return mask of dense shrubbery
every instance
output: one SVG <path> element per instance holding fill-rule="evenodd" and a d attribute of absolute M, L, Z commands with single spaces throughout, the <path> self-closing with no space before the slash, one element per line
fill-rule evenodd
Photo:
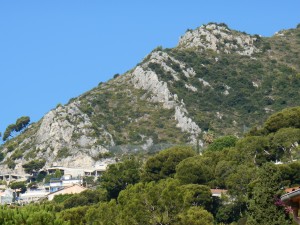
<path fill-rule="evenodd" d="M 194 121 L 206 130 L 214 130 L 216 133 L 225 135 L 235 133 L 241 134 L 245 132 L 254 124 L 261 123 L 267 116 L 266 110 L 277 111 L 285 107 L 291 106 L 300 105 L 298 88 L 300 84 L 297 75 L 297 70 L 280 62 L 275 63 L 264 58 L 264 55 L 259 56 L 261 60 L 251 60 L 247 57 L 242 57 L 236 54 L 225 54 L 225 55 L 206 52 L 202 53 L 198 53 L 194 51 L 173 49 L 168 51 L 169 54 L 179 60 L 184 62 L 195 70 L 196 76 L 187 78 L 181 71 L 180 73 L 183 77 L 178 81 L 173 80 L 157 65 L 150 67 L 159 73 L 161 79 L 168 82 L 168 86 L 172 93 L 176 93 L 180 99 L 184 100 L 185 105 Z M 185 83 L 194 86 L 199 91 L 193 92 L 185 87 Z M 198 78 L 204 79 L 210 86 L 203 84 Z M 220 114 L 220 119 L 215 116 Z M 185 76 L 185 81 L 182 80 Z"/>
<path fill-rule="evenodd" d="M 98 92 L 90 96 L 90 100 L 83 99 L 80 105 L 80 109 L 91 117 L 92 127 L 94 131 L 94 135 L 98 137 L 106 130 L 113 135 L 113 139 L 116 145 L 125 145 L 130 143 L 132 145 L 139 145 L 145 143 L 143 136 L 149 137 L 153 140 L 154 144 L 159 143 L 186 143 L 187 139 L 184 132 L 183 132 L 178 128 L 176 128 L 176 121 L 173 121 L 174 109 L 164 109 L 160 103 L 151 103 L 142 97 L 146 95 L 145 91 L 132 89 L 127 89 L 121 86 L 110 85 L 102 89 L 100 95 Z M 111 140 L 108 136 L 103 138 L 98 142 L 105 146 L 110 146 Z M 119 91 L 111 91 L 116 89 Z"/>

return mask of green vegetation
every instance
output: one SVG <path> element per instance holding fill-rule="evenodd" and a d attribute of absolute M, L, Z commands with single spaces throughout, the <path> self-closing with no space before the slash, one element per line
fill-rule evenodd
<path fill-rule="evenodd" d="M 186 68 L 193 68 L 195 75 L 188 76 L 182 71 L 183 67 L 170 58 L 164 64 L 175 71 L 177 79 L 159 63 L 151 60 L 149 55 L 140 65 L 148 64 L 147 70 L 157 73 L 159 81 L 164 81 L 170 91 L 187 110 L 186 114 L 205 132 L 199 139 L 204 141 L 204 147 L 201 152 L 183 144 L 188 143 L 190 134 L 181 130 L 174 119 L 175 109 L 164 107 L 162 102 L 153 101 L 153 94 L 148 90 L 139 90 L 134 87 L 130 79 L 129 73 L 123 76 L 116 74 L 112 80 L 97 87 L 70 102 L 77 101 L 79 109 L 88 117 L 92 127 L 83 127 L 89 130 L 88 136 L 97 139 L 96 145 L 101 145 L 108 148 L 110 152 L 93 156 L 96 161 L 129 149 L 139 153 L 134 156 L 124 157 L 119 163 L 109 166 L 108 170 L 96 181 L 90 178 L 85 178 L 85 184 L 94 188 L 80 194 L 56 196 L 52 202 L 44 202 L 25 206 L 3 207 L 0 213 L 0 224 L 149 224 L 253 225 L 264 224 L 268 225 L 291 224 L 291 217 L 283 206 L 276 203 L 284 188 L 300 185 L 300 106 L 299 90 L 300 84 L 299 43 L 300 31 L 299 27 L 270 38 L 257 37 L 256 45 L 262 50 L 251 57 L 207 51 L 158 48 L 154 50 L 168 53 L 172 57 L 186 64 Z M 35 173 L 46 164 L 44 160 L 35 158 L 40 150 L 35 147 L 35 135 L 41 122 L 33 125 L 14 138 L 8 139 L 16 132 L 22 131 L 29 124 L 29 118 L 23 117 L 8 126 L 2 137 L 5 143 L 1 148 L 0 160 L 13 170 L 16 166 L 15 160 L 25 159 L 29 161 L 22 166 L 29 173 Z M 55 159 L 67 158 L 71 153 L 69 146 L 65 142 Z M 220 198 L 212 197 L 210 188 L 228 189 L 228 194 Z M 39 174 L 36 180 L 48 182 L 53 177 L 61 177 L 61 173 L 58 169 L 54 175 Z M 148 142 L 153 144 L 152 155 L 137 156 Z M 11 188 L 24 190 L 25 183 L 11 183 Z M 75 130 L 72 137 L 74 141 L 79 140 L 81 129 Z M 75 124 L 77 118 L 73 119 L 68 115 L 64 119 Z M 162 146 L 169 146 L 159 153 L 153 154 Z M 193 86 L 197 91 L 187 87 Z M 280 161 L 282 165 L 274 164 Z"/>
<path fill-rule="evenodd" d="M 176 167 L 182 160 L 190 157 L 195 155 L 196 154 L 194 150 L 190 147 L 185 147 L 175 146 L 160 152 L 156 155 L 148 159 L 145 165 L 145 169 L 143 174 L 142 176 L 144 181 L 150 182 L 151 181 L 156 181 L 165 178 L 174 176 Z"/>
<path fill-rule="evenodd" d="M 82 96 L 81 98 L 80 109 L 90 117 L 92 124 L 92 128 L 94 131 L 91 136 L 99 138 L 99 144 L 109 147 L 111 143 L 111 137 L 101 135 L 105 130 L 112 134 L 112 138 L 117 145 L 140 145 L 145 143 L 146 139 L 143 138 L 144 136 L 153 140 L 154 144 L 163 143 L 170 143 L 174 144 L 179 143 L 185 143 L 187 139 L 186 133 L 182 132 L 179 128 L 176 128 L 176 122 L 173 118 L 174 113 L 174 109 L 164 109 L 160 103 L 152 103 L 141 97 L 146 95 L 145 91 L 135 89 L 131 87 L 129 88 L 119 84 L 111 83 L 104 86 L 98 87 L 98 89 L 92 92 L 87 96 Z"/>
<path fill-rule="evenodd" d="M 19 182 L 14 182 L 10 184 L 10 188 L 15 190 L 19 189 L 18 193 L 19 192 L 23 193 L 25 192 L 27 188 L 26 187 L 26 182 L 21 181 Z"/>
<path fill-rule="evenodd" d="M 287 146 L 294 141 L 293 135 L 299 137 L 298 128 L 293 125 L 297 123 L 286 116 L 300 108 L 290 108 L 277 113 L 282 115 L 280 120 L 275 114 L 268 119 L 260 129 L 252 129 L 247 136 L 238 140 L 232 136 L 221 137 L 213 141 L 201 155 L 197 155 L 192 147 L 182 146 L 177 146 L 166 149 L 150 157 L 144 163 L 136 157 L 129 157 L 118 163 L 111 165 L 101 177 L 96 190 L 89 190 L 73 195 L 56 195 L 53 201 L 13 208 L 4 207 L 0 214 L 0 221 L 8 221 L 12 224 L 20 223 L 19 217 L 26 224 L 36 219 L 36 224 L 180 224 L 237 224 L 241 225 L 276 224 L 291 224 L 291 217 L 281 205 L 276 204 L 277 198 L 282 192 L 282 187 L 299 185 L 300 181 L 299 171 L 300 163 L 289 161 L 281 165 L 275 165 L 274 160 L 286 160 L 291 153 L 298 152 L 298 148 L 293 148 L 286 156 L 281 150 L 282 146 Z M 212 197 L 210 188 L 226 188 L 229 195 L 221 198 Z M 34 171 L 43 165 L 44 161 L 32 161 L 25 165 L 26 169 Z M 267 128 L 275 117 L 281 125 L 271 133 L 266 132 Z M 12 189 L 26 188 L 24 182 L 16 182 L 11 184 Z M 290 139 L 281 137 L 284 133 L 291 133 Z M 60 170 L 54 176 L 61 176 Z M 288 118 L 289 122 L 280 121 Z M 294 120 L 299 120 L 299 118 L 295 116 Z M 286 132 L 282 133 L 283 128 Z"/>
<path fill-rule="evenodd" d="M 260 225 L 262 221 L 266 224 L 282 225 L 287 224 L 291 224 L 291 219 L 288 214 L 282 212 L 282 209 L 275 204 L 275 197 L 280 194 L 281 182 L 281 178 L 280 169 L 273 164 L 269 163 L 265 163 L 257 175 L 257 180 L 255 180 L 251 186 L 252 188 L 252 195 L 249 202 L 249 210 L 248 212 L 249 216 L 247 224 L 252 225 Z"/>
<path fill-rule="evenodd" d="M 201 155 L 196 154 L 193 148 L 185 146 L 177 146 L 166 149 L 150 157 L 144 162 L 135 157 L 129 157 L 118 163 L 110 166 L 100 179 L 100 183 L 96 190 L 89 190 L 73 195 L 57 195 L 53 201 L 13 208 L 4 207 L 0 214 L 0 221 L 7 221 L 11 224 L 20 223 L 19 217 L 26 224 L 33 220 L 38 221 L 34 224 L 147 224 L 233 224 L 245 225 L 272 224 L 291 224 L 291 217 L 283 206 L 276 204 L 278 196 L 282 193 L 282 187 L 299 185 L 300 181 L 299 171 L 300 167 L 300 162 L 290 160 L 290 154 L 295 155 L 300 151 L 295 147 L 285 152 L 281 149 L 291 147 L 291 143 L 300 142 L 300 136 L 296 124 L 300 117 L 294 116 L 292 120 L 289 116 L 300 108 L 290 108 L 273 115 L 265 122 L 261 128 L 253 129 L 245 137 L 238 140 L 232 136 L 227 136 L 215 139 Z M 228 195 L 220 198 L 212 197 L 210 189 L 216 187 L 228 189 Z M 25 165 L 26 169 L 33 171 L 42 166 L 44 162 L 32 161 Z M 24 182 L 15 182 L 10 185 L 15 189 L 24 188 Z M 267 129 L 275 118 L 279 125 L 276 129 Z M 274 164 L 274 160 L 286 160 L 286 164 L 278 165 Z M 58 170 L 55 176 L 62 176 Z"/>
<path fill-rule="evenodd" d="M 46 162 L 47 161 L 43 159 L 41 160 L 33 160 L 25 164 L 23 164 L 23 167 L 26 173 L 31 174 L 35 172 L 37 172 L 44 167 L 44 166 Z"/>
<path fill-rule="evenodd" d="M 19 132 L 21 131 L 29 125 L 30 119 L 28 116 L 25 116 L 18 118 L 15 124 L 10 124 L 6 129 L 3 135 L 3 141 L 5 141 L 10 137 L 11 137 L 13 132 Z"/>
<path fill-rule="evenodd" d="M 234 147 L 238 139 L 237 137 L 233 136 L 224 136 L 215 140 L 208 146 L 207 150 L 212 151 L 219 151 L 224 149 L 225 148 Z"/>
<path fill-rule="evenodd" d="M 67 147 L 63 147 L 63 148 L 59 150 L 56 157 L 59 159 L 64 158 L 70 156 L 69 149 Z"/>
<path fill-rule="evenodd" d="M 173 49 L 169 50 L 165 50 L 170 55 L 186 64 L 195 70 L 196 76 L 186 77 L 183 72 L 179 69 L 180 80 L 174 81 L 171 75 L 166 73 L 159 64 L 151 65 L 151 69 L 160 75 L 160 79 L 166 81 L 171 92 L 177 94 L 179 99 L 183 99 L 187 109 L 192 118 L 199 126 L 205 130 L 211 130 L 215 132 L 219 135 L 226 135 L 235 133 L 242 134 L 246 132 L 254 124 L 258 124 L 267 118 L 269 112 L 281 110 L 286 107 L 300 105 L 299 94 L 299 84 L 298 74 L 300 70 L 296 70 L 294 65 L 288 65 L 284 62 L 280 61 L 275 62 L 270 60 L 268 55 L 261 54 L 257 55 L 257 60 L 249 60 L 249 57 L 244 57 L 237 54 L 216 54 L 213 52 L 198 52 L 190 50 L 184 50 Z M 187 84 L 196 87 L 198 91 L 191 91 L 184 86 Z M 198 79 L 202 79 L 210 85 L 205 84 Z M 170 62 L 169 66 L 173 66 Z"/>
<path fill-rule="evenodd" d="M 127 159 L 122 162 L 115 164 L 110 165 L 107 171 L 100 177 L 101 187 L 102 187 L 107 190 L 109 198 L 116 198 L 119 194 L 120 191 L 125 189 L 128 185 L 133 184 L 134 184 L 140 181 L 140 173 L 139 169 L 141 164 L 137 159 L 133 158 L 129 159 Z"/>

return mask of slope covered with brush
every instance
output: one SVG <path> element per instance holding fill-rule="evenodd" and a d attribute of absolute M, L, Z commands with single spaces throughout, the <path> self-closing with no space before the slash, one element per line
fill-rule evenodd
<path fill-rule="evenodd" d="M 104 159 L 114 154 L 132 151 L 155 151 L 171 145 L 186 143 L 194 145 L 199 149 L 205 147 L 207 134 L 216 136 L 229 134 L 241 136 L 255 124 L 259 124 L 271 114 L 287 107 L 300 105 L 299 91 L 300 81 L 300 28 L 280 31 L 272 37 L 263 37 L 232 30 L 224 24 L 211 23 L 186 32 L 180 39 L 177 47 L 170 49 L 156 48 L 141 62 L 134 68 L 123 74 L 71 100 L 64 106 L 60 105 L 48 113 L 38 122 L 29 126 L 22 134 L 7 141 L 1 148 L 2 157 L 1 168 L 5 172 L 13 169 L 17 172 L 24 172 L 22 165 L 35 159 L 46 159 L 46 166 L 55 165 L 82 167 L 89 167 L 114 158 Z"/>

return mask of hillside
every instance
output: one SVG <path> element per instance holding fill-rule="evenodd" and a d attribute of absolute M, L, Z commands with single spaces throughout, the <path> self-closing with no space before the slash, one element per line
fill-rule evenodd
<path fill-rule="evenodd" d="M 3 206 L 1 210 L 0 219 L 1 224 L 83 224 L 143 224 L 214 225 L 292 225 L 293 215 L 299 212 L 299 205 L 288 201 L 282 202 L 280 198 L 286 188 L 299 191 L 300 147 L 300 107 L 291 107 L 271 115 L 259 128 L 254 127 L 244 138 L 237 138 L 233 136 L 225 136 L 218 138 L 204 150 L 202 155 L 197 154 L 191 146 L 174 146 L 163 150 L 148 157 L 137 155 L 132 155 L 115 164 L 110 165 L 106 171 L 96 180 L 89 180 L 95 187 L 76 194 L 57 194 L 67 189 L 51 193 L 53 199 L 39 201 L 22 206 L 15 205 Z M 23 203 L 22 197 L 29 193 L 38 192 L 32 190 L 20 196 Z M 32 188 L 32 182 L 26 185 L 28 189 Z M 26 190 L 24 182 L 22 189 Z M 13 182 L 19 184 L 23 182 Z"/>
<path fill-rule="evenodd" d="M 211 23 L 186 32 L 180 39 L 177 47 L 170 49 L 156 48 L 141 62 L 133 69 L 105 83 L 101 83 L 90 91 L 72 99 L 64 106 L 59 105 L 48 113 L 38 122 L 31 125 L 20 135 L 6 142 L 1 148 L 4 158 L 1 164 L 2 171 L 14 170 L 19 173 L 23 172 L 22 164 L 37 158 L 47 159 L 47 166 L 54 165 L 89 167 L 104 160 L 103 156 L 105 152 L 121 152 L 145 150 L 153 151 L 175 144 L 189 143 L 202 148 L 205 144 L 203 140 L 207 131 L 213 132 L 215 136 L 231 134 L 241 136 L 255 125 L 259 125 L 271 114 L 287 107 L 300 105 L 299 91 L 300 81 L 300 25 L 295 29 L 280 31 L 272 37 L 263 37 L 232 30 L 225 25 Z"/>

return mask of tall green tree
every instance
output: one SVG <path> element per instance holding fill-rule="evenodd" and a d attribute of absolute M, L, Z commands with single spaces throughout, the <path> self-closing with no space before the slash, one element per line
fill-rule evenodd
<path fill-rule="evenodd" d="M 43 159 L 41 160 L 40 160 L 36 159 L 38 160 L 33 160 L 21 166 L 24 168 L 25 172 L 31 174 L 35 172 L 37 172 L 42 168 L 43 168 L 46 162 L 47 161 Z"/>
<path fill-rule="evenodd" d="M 249 194 L 249 205 L 247 225 L 260 225 L 264 224 L 269 225 L 286 225 L 291 224 L 291 220 L 289 216 L 285 213 L 284 209 L 283 209 L 275 204 L 276 198 L 280 193 L 281 187 L 281 178 L 280 169 L 275 165 L 271 163 L 265 163 L 262 167 L 258 173 L 258 177 L 255 183 L 252 184 L 252 190 Z"/>
<path fill-rule="evenodd" d="M 102 202 L 95 206 L 89 208 L 85 215 L 85 219 L 87 222 L 87 224 L 96 225 L 116 225 L 121 224 L 119 220 L 118 222 L 118 217 L 120 213 L 120 208 L 117 204 L 115 199 L 114 199 L 109 202 Z"/>
<path fill-rule="evenodd" d="M 204 209 L 203 208 L 194 206 L 190 208 L 184 212 L 180 214 L 179 215 L 179 223 L 177 224 L 184 225 L 212 225 L 214 224 L 214 220 L 213 215 Z"/>
<path fill-rule="evenodd" d="M 245 155 L 257 165 L 262 165 L 262 164 L 267 162 L 273 160 L 275 161 L 276 157 L 276 153 L 275 155 L 273 149 L 270 148 L 270 145 L 269 138 L 265 136 L 248 136 L 238 141 L 236 145 L 236 148 L 241 151 L 243 155 Z"/>
<path fill-rule="evenodd" d="M 264 131 L 268 133 L 275 132 L 280 129 L 283 128 L 291 127 L 296 128 L 300 128 L 300 107 L 294 107 L 292 108 L 288 108 L 281 111 L 270 116 L 264 124 L 263 129 Z"/>
<path fill-rule="evenodd" d="M 177 165 L 175 178 L 179 180 L 184 184 L 207 184 L 211 179 L 212 181 L 213 177 L 214 166 L 211 158 L 202 156 L 198 155 L 200 156 L 196 156 L 188 158 L 182 161 Z"/>
<path fill-rule="evenodd" d="M 26 190 L 26 182 L 22 181 L 17 181 L 15 182 L 14 182 L 10 184 L 10 188 L 16 190 L 16 189 L 20 189 L 21 191 L 19 192 L 24 193 Z"/>
<path fill-rule="evenodd" d="M 291 161 L 295 158 L 299 159 L 300 157 L 300 147 L 299 149 L 298 144 L 300 141 L 300 129 L 298 128 L 294 128 L 288 127 L 290 128 L 282 128 L 277 131 L 274 135 L 271 135 L 271 143 L 273 147 L 273 148 L 277 150 L 277 155 L 280 156 L 282 155 L 282 159 L 286 161 Z"/>
<path fill-rule="evenodd" d="M 140 168 L 141 164 L 137 159 L 133 158 L 131 158 L 119 163 L 110 165 L 107 171 L 100 177 L 101 187 L 105 188 L 108 192 L 109 198 L 117 198 L 120 191 L 125 189 L 129 184 L 134 184 L 140 181 Z"/>
<path fill-rule="evenodd" d="M 190 147 L 186 146 L 176 146 L 164 150 L 160 152 L 154 156 L 148 159 L 145 164 L 144 169 L 142 176 L 143 181 L 149 182 L 152 181 L 156 181 L 169 177 L 173 177 L 176 171 L 176 167 L 181 161 L 185 159 L 196 155 L 195 151 Z"/>
<path fill-rule="evenodd" d="M 15 124 L 12 124 L 8 125 L 8 126 L 5 131 L 3 135 L 3 141 L 5 141 L 10 137 L 12 133 L 15 129 Z"/>
<path fill-rule="evenodd" d="M 21 116 L 23 117 L 18 118 L 15 124 L 10 124 L 6 129 L 3 135 L 3 141 L 5 141 L 10 137 L 12 136 L 13 132 L 19 132 L 21 131 L 29 125 L 30 121 L 30 117 L 26 116 Z"/>
<path fill-rule="evenodd" d="M 30 117 L 26 116 L 21 116 L 23 117 L 18 118 L 15 124 L 15 131 L 18 132 L 19 132 L 28 126 L 30 122 Z"/>
<path fill-rule="evenodd" d="M 225 148 L 232 147 L 234 147 L 238 139 L 237 137 L 233 136 L 224 136 L 216 139 L 208 146 L 207 150 L 212 151 L 219 151 Z"/>

